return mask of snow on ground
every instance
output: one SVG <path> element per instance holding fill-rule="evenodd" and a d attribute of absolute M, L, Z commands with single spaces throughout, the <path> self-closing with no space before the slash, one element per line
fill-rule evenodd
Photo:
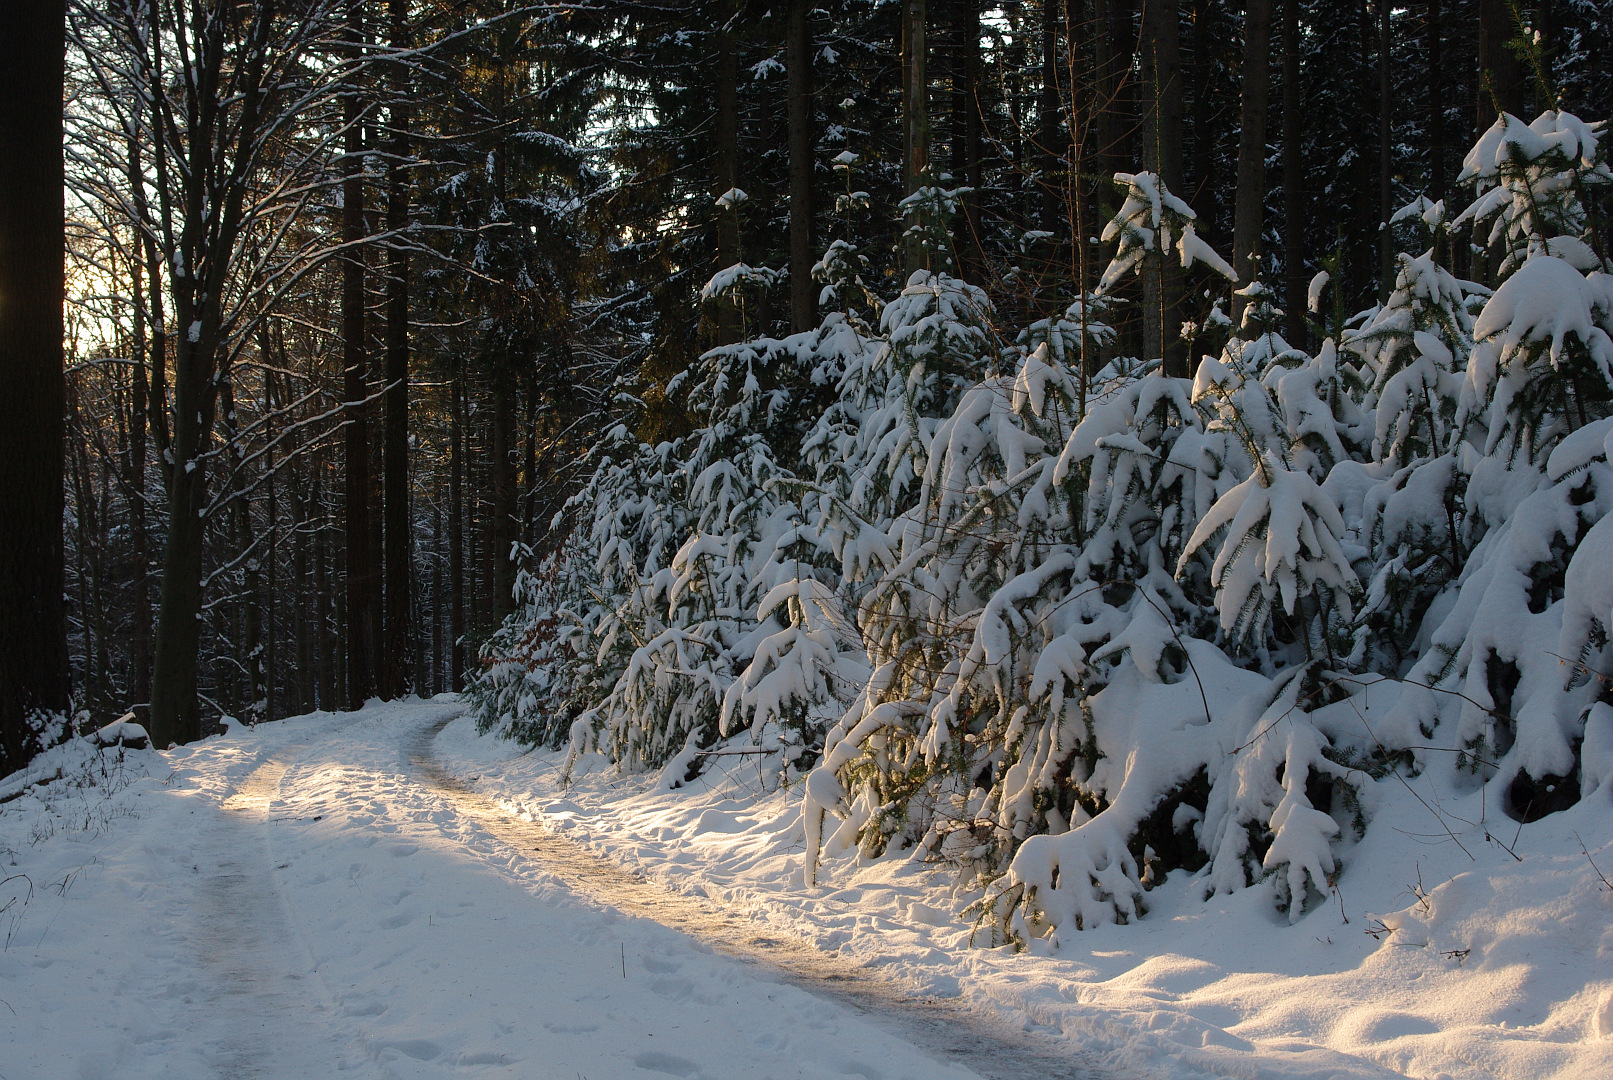
<path fill-rule="evenodd" d="M 0 782 L 0 937 L 0 1078 L 57 1078 L 370 1077 L 527 1077 L 547 1080 L 831 1078 L 965 1080 L 973 1074 L 935 1059 L 840 1005 L 818 999 L 645 920 L 630 919 L 576 896 L 421 784 L 406 758 L 412 734 L 460 709 L 452 699 L 370 707 L 356 714 L 318 714 L 222 735 L 170 752 L 95 750 L 84 740 L 51 751 L 30 774 L 63 778 L 24 790 L 21 777 Z"/>
<path fill-rule="evenodd" d="M 1260 888 L 1202 903 L 1195 882 L 1179 872 L 1148 894 L 1149 914 L 1138 923 L 1069 934 L 1059 948 L 1037 941 L 1027 953 L 970 946 L 972 924 L 961 912 L 978 895 L 959 888 L 946 870 L 893 855 L 868 863 L 849 855 L 822 868 L 819 888 L 802 888 L 799 791 L 772 791 L 752 758 L 732 757 L 691 785 L 670 791 L 658 776 L 622 777 L 600 758 L 585 759 L 564 786 L 565 756 L 477 736 L 469 717 L 450 723 L 435 744 L 443 766 L 505 805 L 672 889 L 718 898 L 860 964 L 876 966 L 923 994 L 958 995 L 975 1008 L 1022 1019 L 1027 1030 L 1060 1033 L 1082 1056 L 1126 1076 L 1324 1078 L 1383 1077 L 1595 1080 L 1613 1076 L 1613 893 L 1592 866 L 1613 877 L 1613 793 L 1598 792 L 1572 809 L 1521 827 L 1472 795 L 1436 790 L 1425 773 L 1370 810 L 1375 824 L 1345 855 L 1337 892 L 1291 927 Z"/>

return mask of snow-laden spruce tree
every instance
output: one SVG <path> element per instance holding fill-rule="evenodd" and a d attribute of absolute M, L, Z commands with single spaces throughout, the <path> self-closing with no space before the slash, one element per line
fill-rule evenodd
<path fill-rule="evenodd" d="M 803 517 L 792 482 L 810 426 L 842 373 L 845 352 L 858 353 L 862 342 L 844 320 L 829 319 L 818 331 L 779 339 L 759 338 L 710 350 L 689 370 L 668 383 L 669 396 L 682 400 L 698 427 L 680 442 L 677 467 L 684 526 L 667 558 L 639 566 L 641 602 L 624 625 L 637 641 L 619 680 L 594 717 L 619 765 L 633 770 L 659 767 L 678 752 L 711 745 L 743 709 L 745 692 L 758 693 L 754 677 L 732 697 L 729 690 L 750 666 L 760 644 L 784 630 L 788 607 L 778 600 L 777 558 L 792 553 Z M 784 756 L 792 761 L 815 742 L 797 709 L 788 733 L 775 733 L 790 747 Z M 763 649 L 764 661 L 777 655 L 777 641 Z"/>
<path fill-rule="evenodd" d="M 1602 659 L 1604 613 L 1590 569 L 1604 549 L 1589 540 L 1613 499 L 1605 440 L 1613 420 L 1613 280 L 1584 201 L 1610 182 L 1600 124 L 1587 124 L 1566 113 L 1547 110 L 1530 125 L 1503 114 L 1468 155 L 1462 176 L 1479 187 L 1479 197 L 1457 220 L 1491 221 L 1490 240 L 1504 251 L 1497 274 L 1502 280 L 1477 317 L 1454 416 L 1455 430 L 1445 453 L 1416 467 L 1403 484 L 1404 517 L 1421 517 L 1433 545 L 1445 546 L 1460 571 L 1429 607 L 1420 636 L 1427 644 L 1409 675 L 1393 722 L 1454 750 L 1457 769 L 1498 789 L 1500 806 L 1521 819 L 1531 819 L 1575 801 L 1581 785 L 1579 749 L 1593 703 L 1606 686 L 1588 675 Z"/>
<path fill-rule="evenodd" d="M 835 425 L 845 422 L 840 407 L 848 372 L 863 371 L 881 347 L 868 320 L 881 307 L 859 275 L 864 262 L 844 240 L 835 240 L 814 268 L 814 277 L 824 284 L 819 298 L 824 317 L 816 330 L 787 338 L 781 345 L 811 360 L 810 382 L 828 408 L 798 411 L 796 418 L 811 425 L 795 443 L 795 475 L 774 485 L 781 507 L 755 573 L 761 599 L 754 614 L 760 622 L 751 661 L 725 692 L 719 729 L 724 736 L 747 730 L 753 745 L 778 750 L 786 777 L 811 766 L 821 751 L 824 733 L 865 682 L 868 672 L 853 605 L 840 563 L 842 530 L 824 528 L 843 489 L 817 482 L 835 445 Z"/>
<path fill-rule="evenodd" d="M 1441 244 L 1399 258 L 1393 289 L 1310 355 L 1282 340 L 1273 299 L 1259 280 L 1242 284 L 1243 322 L 1189 380 L 1164 376 L 1156 357 L 1090 363 L 1111 288 L 1167 259 L 1230 273 L 1193 233 L 1191 211 L 1147 174 L 1120 174 L 1125 203 L 1107 232 L 1119 249 L 1096 294 L 1013 335 L 999 332 L 983 292 L 943 273 L 920 272 L 883 308 L 859 278 L 860 260 L 840 243 L 820 263 L 827 316 L 813 333 L 713 350 L 684 384 L 697 431 L 675 445 L 646 448 L 621 431 L 577 508 L 593 515 L 583 572 L 530 579 L 567 596 L 564 674 L 548 683 L 587 709 L 579 726 L 625 765 L 643 768 L 711 737 L 746 737 L 807 777 L 802 794 L 809 884 L 840 854 L 910 853 L 960 864 L 985 891 L 977 909 L 991 937 L 1025 939 L 1145 916 L 1148 890 L 1166 874 L 1189 873 L 1203 895 L 1261 888 L 1294 921 L 1313 909 L 1341 874 L 1391 771 L 1408 784 L 1429 771 L 1526 820 L 1613 784 L 1613 566 L 1613 464 L 1613 284 L 1588 203 L 1609 180 L 1599 127 L 1553 111 L 1529 126 L 1504 116 L 1467 159 L 1478 198 L 1452 225 L 1489 221 L 1499 269 L 1495 289 L 1457 279 L 1440 260 Z M 511 658 L 500 708 L 539 697 Z M 1420 199 L 1403 214 L 1449 236 L 1442 207 Z"/>

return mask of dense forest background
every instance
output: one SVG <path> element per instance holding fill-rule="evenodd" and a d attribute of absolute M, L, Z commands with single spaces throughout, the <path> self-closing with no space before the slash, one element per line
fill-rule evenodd
<path fill-rule="evenodd" d="M 1305 0 L 835 0 L 560 3 L 66 0 L 15 19 L 35 61 L 7 73 L 20 106 L 0 124 L 11 196 L 0 210 L 0 344 L 17 376 L 0 437 L 8 515 L 0 519 L 0 772 L 132 711 L 159 749 L 241 722 L 458 690 L 483 729 L 558 750 L 679 788 L 731 753 L 800 799 L 801 885 L 846 863 L 902 852 L 959 869 L 981 931 L 998 945 L 1142 917 L 1164 876 L 1185 870 L 1203 899 L 1259 886 L 1293 922 L 1328 898 L 1375 818 L 1420 819 L 1471 857 L 1453 822 L 1493 839 L 1491 809 L 1523 825 L 1613 793 L 1613 285 L 1609 0 L 1312 3 Z M 65 363 L 57 363 L 58 275 L 57 191 L 65 191 Z"/>
<path fill-rule="evenodd" d="M 1111 177 L 1147 168 L 1193 209 L 1200 238 L 1270 286 L 1289 343 L 1310 350 L 1345 317 L 1389 295 L 1398 251 L 1417 245 L 1415 220 L 1390 220 L 1412 198 L 1449 199 L 1465 152 L 1503 109 L 1526 118 L 1559 103 L 1588 118 L 1613 114 L 1613 14 L 1603 0 L 1430 0 L 1413 3 L 1191 0 L 865 0 L 540 3 L 424 2 L 216 5 L 177 0 L 88 0 L 69 5 L 67 152 L 70 271 L 67 566 L 74 701 L 84 723 L 100 724 L 133 707 L 164 741 L 195 737 L 225 714 L 252 721 L 465 685 L 482 643 L 513 610 L 516 572 L 567 542 L 574 520 L 558 512 L 590 476 L 589 450 L 620 423 L 651 445 L 695 427 L 682 374 L 709 348 L 816 326 L 820 285 L 810 274 L 831 240 L 845 244 L 870 295 L 894 297 L 914 267 L 944 268 L 984 290 L 1004 334 L 1062 314 L 1095 287 L 1118 242 L 1099 238 L 1125 195 Z M 1221 347 L 1236 315 L 1228 288 L 1169 270 L 1120 282 L 1104 319 L 1114 333 L 1081 345 L 1081 370 L 1095 374 L 1114 356 L 1160 356 L 1171 374 Z M 1493 252 L 1458 235 L 1441 255 L 1460 278 L 1494 280 Z M 1322 310 L 1308 311 L 1309 283 L 1324 268 L 1334 283 Z M 734 266 L 741 280 L 708 290 L 715 273 Z M 1174 331 L 1186 319 L 1201 329 L 1190 343 Z"/>

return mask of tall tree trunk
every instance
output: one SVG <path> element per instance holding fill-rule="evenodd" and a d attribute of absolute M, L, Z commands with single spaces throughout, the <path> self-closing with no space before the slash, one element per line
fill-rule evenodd
<path fill-rule="evenodd" d="M 1498 110 L 1512 114 L 1526 121 L 1526 88 L 1522 64 L 1508 43 L 1520 32 L 1510 0 L 1478 0 L 1479 18 L 1478 49 L 1479 78 L 1478 83 L 1478 131 L 1481 135 L 1494 120 Z"/>
<path fill-rule="evenodd" d="M 492 544 L 492 625 L 496 626 L 514 610 L 513 589 L 517 564 L 510 554 L 518 536 L 515 453 L 516 385 L 509 358 L 501 358 L 494 368 L 492 443 L 493 499 L 490 539 Z"/>
<path fill-rule="evenodd" d="M 1190 23 L 1192 30 L 1192 61 L 1187 92 L 1191 105 L 1192 150 L 1189 167 L 1191 174 L 1188 180 L 1191 186 L 1183 195 L 1201 216 L 1200 234 L 1213 238 L 1224 225 L 1216 198 L 1218 186 L 1212 179 L 1211 155 L 1214 141 L 1210 130 L 1209 109 L 1211 102 L 1212 57 L 1213 47 L 1208 26 L 1210 0 L 1192 0 Z"/>
<path fill-rule="evenodd" d="M 955 224 L 954 245 L 960 276 L 976 284 L 983 283 L 986 271 L 984 251 L 980 243 L 980 191 L 982 180 L 982 126 L 979 100 L 981 19 L 980 0 L 953 0 L 955 46 L 954 75 L 952 92 L 953 134 L 952 170 L 969 189 L 961 200 L 961 212 Z"/>
<path fill-rule="evenodd" d="M 165 348 L 161 281 L 157 251 L 150 233 L 136 228 L 131 247 L 132 296 L 140 298 L 135 315 L 135 363 L 131 380 L 131 402 L 129 420 L 129 456 L 125 485 L 128 495 L 133 577 L 130 635 L 131 669 L 129 692 L 133 711 L 140 722 L 148 723 L 151 685 L 151 616 L 147 470 L 148 423 L 152 402 L 149 379 Z M 128 143 L 128 190 L 143 191 L 140 140 L 132 137 Z"/>
<path fill-rule="evenodd" d="M 193 742 L 201 737 L 200 702 L 198 697 L 199 651 L 202 608 L 201 571 L 206 506 L 206 452 L 214 408 L 211 359 L 201 356 L 203 341 L 211 350 L 217 315 L 209 311 L 215 326 L 201 331 L 194 343 L 188 334 L 177 334 L 172 393 L 172 435 L 164 470 L 168 490 L 169 526 L 164 547 L 163 572 L 155 640 L 150 732 L 156 746 Z M 199 325 L 185 294 L 181 294 L 175 315 L 182 326 Z"/>
<path fill-rule="evenodd" d="M 1143 0 L 1144 72 L 1148 106 L 1144 135 L 1146 142 L 1144 160 L 1149 169 L 1157 173 L 1168 189 L 1179 196 L 1183 191 L 1182 98 L 1178 0 Z M 1166 252 L 1157 264 L 1157 270 L 1144 277 L 1144 335 L 1146 356 L 1163 358 L 1165 374 L 1176 377 L 1188 376 L 1186 351 L 1176 331 L 1182 277 L 1179 266 Z"/>
<path fill-rule="evenodd" d="M 135 361 L 131 377 L 131 399 L 128 419 L 129 447 L 125 486 L 127 492 L 133 580 L 130 634 L 130 676 L 129 693 L 133 710 L 142 723 L 149 718 L 151 632 L 146 473 L 147 467 L 148 350 L 161 342 L 160 325 L 152 313 L 159 309 L 154 306 L 135 313 Z M 136 297 L 143 291 L 144 264 L 150 258 L 139 252 L 131 259 L 133 292 Z M 131 174 L 138 174 L 134 147 L 131 142 Z M 161 291 L 153 289 L 154 299 Z"/>
<path fill-rule="evenodd" d="M 362 107 L 357 90 L 351 90 L 344 96 L 345 150 L 343 193 L 342 238 L 347 250 L 342 263 L 342 334 L 345 408 L 344 455 L 346 550 L 346 707 L 357 711 L 376 691 L 374 671 L 375 574 L 371 564 L 370 494 L 372 481 L 368 426 L 368 393 L 365 316 L 365 257 L 359 245 L 365 234 L 363 178 Z M 356 44 L 362 36 L 358 4 L 353 0 L 348 31 Z"/>
<path fill-rule="evenodd" d="M 1427 85 L 1429 146 L 1428 151 L 1428 178 L 1430 197 L 1436 201 L 1443 201 L 1447 196 L 1445 109 L 1445 82 L 1443 72 L 1443 28 L 1441 0 L 1427 0 L 1425 15 L 1425 48 Z"/>
<path fill-rule="evenodd" d="M 382 691 L 389 698 L 401 697 L 409 688 L 411 561 L 408 473 L 409 347 L 409 257 L 401 234 L 408 224 L 410 186 L 405 165 L 409 121 L 407 65 L 401 61 L 390 64 L 391 84 L 387 227 L 392 236 L 387 252 L 386 390 L 383 476 L 384 490 L 384 646 L 381 652 Z M 407 0 L 389 0 L 391 48 L 401 51 L 408 48 Z"/>
<path fill-rule="evenodd" d="M 434 527 L 431 590 L 431 601 L 428 608 L 431 627 L 431 690 L 433 694 L 442 693 L 449 689 L 445 676 L 445 657 L 443 631 L 443 581 L 444 541 L 443 514 L 440 501 L 433 499 L 433 521 Z"/>
<path fill-rule="evenodd" d="M 717 32 L 716 158 L 713 171 L 713 194 L 718 197 L 739 187 L 739 127 L 737 43 L 732 21 L 737 18 L 737 5 L 729 4 L 722 9 L 730 18 Z M 717 269 L 724 269 L 741 262 L 739 204 L 718 208 L 717 237 Z M 730 298 L 717 300 L 718 345 L 738 343 L 742 335 L 739 307 Z"/>
<path fill-rule="evenodd" d="M 1061 7 L 1059 0 L 1042 0 L 1040 35 L 1040 49 L 1042 64 L 1041 98 L 1038 111 L 1039 170 L 1041 174 L 1042 199 L 1040 228 L 1053 234 L 1053 243 L 1056 248 L 1064 232 L 1064 187 L 1067 180 L 1061 158 L 1065 148 L 1061 120 L 1062 106 L 1059 67 L 1059 18 Z"/>
<path fill-rule="evenodd" d="M 1379 38 L 1379 227 L 1379 295 L 1386 297 L 1393 284 L 1394 246 L 1390 220 L 1394 210 L 1392 203 L 1392 163 L 1391 134 L 1392 120 L 1391 65 L 1392 61 L 1391 6 L 1388 0 L 1378 0 Z"/>
<path fill-rule="evenodd" d="M 449 568 L 451 599 L 450 634 L 450 691 L 462 690 L 465 671 L 464 642 L 466 631 L 465 574 L 465 532 L 466 526 L 463 495 L 463 480 L 465 451 L 464 428 L 464 369 L 462 361 L 456 367 L 452 380 L 450 456 L 449 529 Z"/>
<path fill-rule="evenodd" d="M 252 551 L 255 539 L 248 488 L 243 469 L 244 450 L 239 441 L 233 383 L 227 380 L 221 386 L 221 400 L 227 447 L 225 459 L 229 464 L 231 493 L 230 508 L 237 549 L 244 557 L 239 605 L 240 638 L 238 642 L 238 658 L 246 679 L 242 701 L 245 707 L 241 710 L 251 723 L 262 720 L 259 703 L 262 697 L 261 614 L 261 566 L 258 555 Z"/>
<path fill-rule="evenodd" d="M 787 98 L 789 162 L 789 266 L 791 331 L 800 334 L 816 325 L 816 289 L 810 273 L 816 259 L 813 230 L 814 124 L 812 64 L 812 42 L 809 25 L 812 0 L 790 0 L 786 33 Z"/>
<path fill-rule="evenodd" d="M 308 611 L 308 581 L 310 573 L 308 523 L 305 497 L 296 473 L 292 473 L 288 496 L 292 533 L 292 578 L 290 598 L 292 605 L 292 638 L 295 661 L 294 677 L 289 686 L 291 694 L 290 712 L 295 715 L 313 711 L 316 707 L 315 687 L 316 683 L 315 652 Z"/>
<path fill-rule="evenodd" d="M 278 515 L 278 475 L 274 458 L 274 437 L 272 429 L 267 428 L 264 467 L 266 475 L 266 515 L 268 528 L 266 565 L 267 569 L 265 645 L 264 720 L 269 723 L 278 718 L 277 682 L 280 670 L 277 643 L 278 630 L 277 607 L 279 598 L 278 549 L 279 528 Z M 274 379 L 267 373 L 264 378 L 267 409 L 277 409 L 276 396 L 273 392 Z"/>
<path fill-rule="evenodd" d="M 70 691 L 64 587 L 65 555 L 63 546 L 65 402 L 62 341 L 64 283 L 62 113 L 65 14 L 63 0 L 32 0 L 0 6 L 0 33 L 8 54 L 0 70 L 0 205 L 0 375 L 6 390 L 0 397 L 0 601 L 0 776 L 23 767 L 40 748 L 37 736 L 50 717 L 67 713 Z"/>
<path fill-rule="evenodd" d="M 902 23 L 903 193 L 910 196 L 927 182 L 929 170 L 929 133 L 926 22 L 926 0 L 903 0 Z M 915 232 L 915 227 L 921 224 L 921 214 L 909 213 L 904 223 L 904 264 L 908 274 L 925 267 L 929 261 L 922 240 Z"/>
<path fill-rule="evenodd" d="M 82 645 L 82 666 L 77 705 L 95 716 L 99 714 L 100 679 L 96 664 L 92 601 L 90 595 L 91 570 L 89 556 L 94 543 L 92 537 L 97 511 L 89 481 L 86 443 L 88 436 L 80 409 L 78 379 L 68 379 L 66 385 L 67 422 L 66 426 L 67 448 L 66 477 L 73 494 L 73 565 L 78 622 Z M 69 612 L 69 634 L 73 617 Z M 69 653 L 70 670 L 74 661 Z"/>
<path fill-rule="evenodd" d="M 536 547 L 537 510 L 539 491 L 536 477 L 537 469 L 537 447 L 540 437 L 540 425 L 543 411 L 536 365 L 528 367 L 526 382 L 527 411 L 524 426 L 525 437 L 522 441 L 525 450 L 518 491 L 518 501 L 521 517 L 519 535 L 524 545 Z"/>
<path fill-rule="evenodd" d="M 338 670 L 339 640 L 334 632 L 341 620 L 341 611 L 332 612 L 333 591 L 332 586 L 334 555 L 329 543 L 328 530 L 330 523 L 319 475 L 324 470 L 317 470 L 313 486 L 313 534 L 312 539 L 314 570 L 313 591 L 314 620 L 313 637 L 318 654 L 317 675 L 317 708 L 332 712 L 339 708 L 338 687 L 346 685 Z"/>
<path fill-rule="evenodd" d="M 1299 0 L 1283 0 L 1282 25 L 1282 124 L 1284 213 L 1283 256 L 1285 287 L 1284 305 L 1286 316 L 1285 337 L 1296 347 L 1305 349 L 1307 337 L 1305 316 L 1308 293 L 1306 270 L 1304 206 L 1305 192 L 1304 159 L 1301 143 L 1303 128 L 1299 25 Z"/>
<path fill-rule="evenodd" d="M 1257 273 L 1265 191 L 1264 169 L 1269 86 L 1271 0 L 1249 0 L 1246 6 L 1240 137 L 1237 170 L 1233 252 L 1233 264 L 1240 287 L 1249 283 Z M 1246 302 L 1242 297 L 1234 297 L 1232 321 L 1239 326 Z"/>

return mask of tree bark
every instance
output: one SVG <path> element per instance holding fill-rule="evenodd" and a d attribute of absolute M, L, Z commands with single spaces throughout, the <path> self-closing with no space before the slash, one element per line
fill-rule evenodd
<path fill-rule="evenodd" d="M 518 536 L 515 453 L 516 385 L 508 358 L 501 358 L 494 367 L 492 442 L 493 500 L 490 539 L 492 543 L 492 625 L 496 626 L 514 610 L 513 589 L 517 564 L 510 554 Z"/>
<path fill-rule="evenodd" d="M 135 341 L 129 416 L 129 453 L 125 481 L 127 494 L 133 571 L 130 637 L 130 672 L 129 691 L 132 709 L 142 723 L 149 719 L 151 644 L 150 594 L 146 473 L 147 469 L 148 351 L 163 347 L 160 320 L 154 313 L 160 311 L 160 289 L 152 288 L 149 304 L 134 314 Z M 139 297 L 143 290 L 145 263 L 155 264 L 149 238 L 142 234 L 131 262 L 131 277 L 134 296 Z M 130 141 L 131 187 L 139 173 L 136 143 Z"/>
<path fill-rule="evenodd" d="M 972 283 L 982 284 L 986 272 L 984 252 L 979 239 L 982 174 L 982 125 L 979 100 L 981 19 L 979 0 L 954 0 L 956 49 L 952 97 L 954 144 L 952 158 L 953 171 L 969 189 L 961 200 L 961 212 L 955 225 L 954 248 L 961 276 Z"/>
<path fill-rule="evenodd" d="M 737 15 L 728 4 L 724 9 L 730 16 L 730 21 L 718 28 L 715 34 L 717 53 L 716 138 L 716 158 L 713 171 L 714 196 L 718 197 L 739 187 L 739 153 L 738 69 L 736 36 L 731 23 Z M 717 209 L 717 271 L 741 262 L 739 208 L 738 204 Z M 731 298 L 717 300 L 718 345 L 738 343 L 742 334 L 739 309 Z"/>
<path fill-rule="evenodd" d="M 1183 189 L 1182 104 L 1178 0 L 1143 0 L 1144 70 L 1148 100 L 1148 116 L 1144 128 L 1146 143 L 1144 161 L 1178 197 Z M 1155 271 L 1144 276 L 1144 340 L 1146 357 L 1162 357 L 1165 375 L 1182 378 L 1188 376 L 1186 351 L 1176 331 L 1181 287 L 1181 272 L 1178 264 L 1164 251 Z"/>
<path fill-rule="evenodd" d="M 1264 172 L 1269 85 L 1271 0 L 1249 0 L 1245 15 L 1241 118 L 1234 225 L 1233 264 L 1241 288 L 1255 277 L 1258 268 L 1259 246 L 1263 226 Z M 1233 297 L 1233 323 L 1240 326 L 1246 302 L 1242 297 Z"/>
<path fill-rule="evenodd" d="M 1039 169 L 1041 176 L 1042 199 L 1040 228 L 1053 234 L 1055 248 L 1064 231 L 1064 185 L 1067 177 L 1063 175 L 1062 154 L 1064 141 L 1061 137 L 1061 88 L 1059 84 L 1059 15 L 1061 4 L 1056 0 L 1042 0 L 1041 41 L 1042 76 L 1041 97 L 1038 112 Z"/>
<path fill-rule="evenodd" d="M 64 281 L 62 114 L 65 15 L 62 0 L 33 0 L 0 6 L 0 33 L 9 53 L 0 71 L 0 197 L 0 377 L 7 388 L 0 396 L 0 600 L 0 776 L 22 767 L 41 749 L 37 736 L 50 717 L 67 713 L 70 693 L 64 598 L 65 556 L 63 544 L 65 401 L 62 342 Z"/>
<path fill-rule="evenodd" d="M 1478 51 L 1479 76 L 1477 129 L 1481 135 L 1494 120 L 1498 111 L 1510 113 L 1526 121 L 1532 118 L 1521 115 L 1526 111 L 1524 75 L 1519 59 L 1508 44 L 1520 31 L 1508 0 L 1478 0 L 1479 16 Z"/>
<path fill-rule="evenodd" d="M 929 134 L 926 26 L 926 0 L 903 0 L 902 23 L 903 193 L 910 196 L 927 182 L 929 170 Z M 927 266 L 927 256 L 921 239 L 914 234 L 915 227 L 921 224 L 921 215 L 915 212 L 907 215 L 904 221 L 904 263 L 908 275 Z"/>
<path fill-rule="evenodd" d="M 787 97 L 789 160 L 789 267 L 791 330 L 795 333 L 807 332 L 816 325 L 816 289 L 810 271 L 816 260 L 814 233 L 813 183 L 815 167 L 813 156 L 814 140 L 812 45 L 809 23 L 812 0 L 790 0 L 786 35 Z"/>
<path fill-rule="evenodd" d="M 1436 201 L 1443 201 L 1447 195 L 1445 111 L 1445 82 L 1443 74 L 1443 25 L 1441 0 L 1427 0 L 1425 15 L 1425 47 L 1429 128 L 1428 173 L 1430 197 Z"/>
<path fill-rule="evenodd" d="M 1303 129 L 1298 0 L 1283 0 L 1282 27 L 1282 124 L 1284 212 L 1283 261 L 1285 273 L 1285 335 L 1289 343 L 1300 349 L 1308 346 L 1305 316 L 1308 299 L 1308 280 L 1306 275 L 1304 235 L 1304 206 L 1305 190 L 1304 161 L 1301 143 Z"/>
<path fill-rule="evenodd" d="M 357 711 L 376 691 L 374 671 L 375 574 L 371 564 L 370 492 L 372 483 L 368 425 L 368 392 L 365 314 L 365 256 L 359 246 L 365 234 L 363 187 L 362 103 L 355 88 L 344 96 L 344 162 L 342 239 L 347 248 L 342 264 L 342 334 L 345 416 L 344 436 L 346 675 L 346 708 Z M 351 4 L 349 30 L 356 54 L 363 27 L 356 0 Z"/>
<path fill-rule="evenodd" d="M 391 236 L 387 251 L 386 389 L 383 475 L 384 551 L 384 646 L 381 652 L 381 688 L 387 698 L 402 697 L 410 686 L 411 548 L 409 522 L 409 275 L 409 258 L 401 232 L 408 226 L 410 185 L 405 167 L 411 111 L 408 105 L 409 83 L 405 62 L 390 64 L 391 84 L 387 226 Z M 389 0 L 391 48 L 402 51 L 409 47 L 406 0 Z"/>
<path fill-rule="evenodd" d="M 244 450 L 239 441 L 233 383 L 225 380 L 220 391 L 231 492 L 230 509 L 237 550 L 243 553 L 242 582 L 238 603 L 240 638 L 237 644 L 238 660 L 245 674 L 245 684 L 238 710 L 252 723 L 262 720 L 259 702 L 262 698 L 263 676 L 261 648 L 261 567 L 257 553 L 250 553 L 255 541 L 250 499 L 243 467 Z"/>
<path fill-rule="evenodd" d="M 1394 210 L 1392 203 L 1392 156 L 1391 145 L 1392 109 L 1391 78 L 1392 47 L 1391 32 L 1391 7 L 1388 0 L 1378 0 L 1379 36 L 1379 227 L 1379 296 L 1386 297 L 1393 284 L 1394 246 L 1390 220 Z"/>
<path fill-rule="evenodd" d="M 443 632 L 443 571 L 444 543 L 443 514 L 441 504 L 434 500 L 433 509 L 434 535 L 432 569 L 430 616 L 432 634 L 431 689 L 433 693 L 443 693 L 450 688 L 445 677 L 446 659 Z"/>
<path fill-rule="evenodd" d="M 462 689 L 465 671 L 464 658 L 464 639 L 466 632 L 465 576 L 465 522 L 463 484 L 465 448 L 464 433 L 464 367 L 461 361 L 452 376 L 450 432 L 449 549 L 449 570 L 451 597 L 450 636 L 450 674 L 449 689 L 456 692 Z"/>
<path fill-rule="evenodd" d="M 338 687 L 346 685 L 339 669 L 340 644 L 334 632 L 341 621 L 341 611 L 332 612 L 333 602 L 332 573 L 335 555 L 330 546 L 328 532 L 329 516 L 321 484 L 316 474 L 312 498 L 314 508 L 312 545 L 314 568 L 313 591 L 314 622 L 313 627 L 313 643 L 317 648 L 317 708 L 333 711 L 339 708 Z"/>

